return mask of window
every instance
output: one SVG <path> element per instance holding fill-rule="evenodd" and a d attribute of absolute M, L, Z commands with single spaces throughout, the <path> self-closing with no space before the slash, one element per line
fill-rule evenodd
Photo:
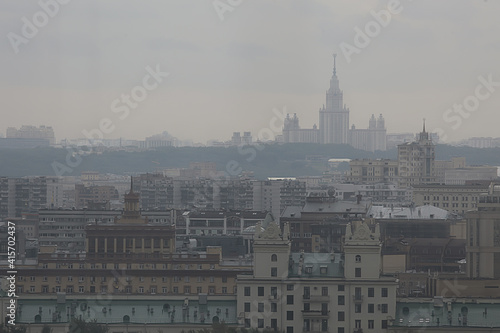
<path fill-rule="evenodd" d="M 287 311 L 287 320 L 293 320 L 294 316 L 294 315 L 293 311 Z"/>
<path fill-rule="evenodd" d="M 258 296 L 264 296 L 264 287 L 258 287 Z"/>
<path fill-rule="evenodd" d="M 271 328 L 275 331 L 277 331 L 277 319 L 271 319 Z"/>
<path fill-rule="evenodd" d="M 303 298 L 306 299 L 310 299 L 310 287 L 304 287 L 304 291 Z"/>
<path fill-rule="evenodd" d="M 287 327 L 286 332 L 287 333 L 294 333 L 293 328 L 294 327 Z"/>
<path fill-rule="evenodd" d="M 277 267 L 271 267 L 271 276 L 273 277 L 277 277 Z"/>
<path fill-rule="evenodd" d="M 343 295 L 339 295 L 338 298 L 338 305 L 345 305 L 345 296 Z"/>
<path fill-rule="evenodd" d="M 276 254 L 272 254 L 271 259 L 272 262 L 277 262 L 277 255 Z"/>
<path fill-rule="evenodd" d="M 227 287 L 222 287 L 221 290 L 222 295 L 223 294 L 227 294 Z"/>
<path fill-rule="evenodd" d="M 290 305 L 292 304 L 293 306 L 294 302 L 294 296 L 292 295 L 287 295 L 287 304 Z"/>
<path fill-rule="evenodd" d="M 264 312 L 264 303 L 258 303 L 258 312 Z"/>
<path fill-rule="evenodd" d="M 344 291 L 345 289 L 344 285 L 338 285 L 338 291 Z"/>
<path fill-rule="evenodd" d="M 251 326 L 251 322 L 249 318 L 245 318 L 245 328 L 250 328 Z"/>
<path fill-rule="evenodd" d="M 84 293 L 84 286 L 79 286 L 79 293 Z"/>
<path fill-rule="evenodd" d="M 202 292 L 202 287 L 197 287 L 197 294 L 203 293 Z"/>
<path fill-rule="evenodd" d="M 223 283 L 227 283 L 227 276 L 222 276 L 222 281 Z"/>
<path fill-rule="evenodd" d="M 361 263 L 361 256 L 360 255 L 356 255 L 355 258 L 355 262 L 357 263 Z"/>
<path fill-rule="evenodd" d="M 250 312 L 250 304 L 249 302 L 245 302 L 244 305 L 244 312 Z"/>
<path fill-rule="evenodd" d="M 368 304 L 368 313 L 374 313 L 374 304 Z"/>
<path fill-rule="evenodd" d="M 191 292 L 190 286 L 184 286 L 184 294 L 190 294 Z"/>
<path fill-rule="evenodd" d="M 303 307 L 304 312 L 310 311 L 310 303 L 304 303 L 304 309 Z"/>
<path fill-rule="evenodd" d="M 244 287 L 244 296 L 251 296 L 250 287 Z"/>
<path fill-rule="evenodd" d="M 382 288 L 381 291 L 381 296 L 384 297 L 388 297 L 388 288 Z"/>
<path fill-rule="evenodd" d="M 277 303 L 273 302 L 270 304 L 271 308 L 271 312 L 277 312 Z"/>
<path fill-rule="evenodd" d="M 344 321 L 345 319 L 345 313 L 343 311 L 339 311 L 338 314 L 338 321 Z"/>
<path fill-rule="evenodd" d="M 361 320 L 355 320 L 355 328 L 360 329 L 361 329 Z"/>
<path fill-rule="evenodd" d="M 322 287 L 322 296 L 328 296 L 328 287 Z"/>
<path fill-rule="evenodd" d="M 294 289 L 294 285 L 292 284 L 287 284 L 287 291 L 293 291 Z"/>
<path fill-rule="evenodd" d="M 368 320 L 368 329 L 374 329 L 374 320 Z"/>
<path fill-rule="evenodd" d="M 258 319 L 258 328 L 264 328 L 264 319 Z"/>
<path fill-rule="evenodd" d="M 368 288 L 368 297 L 374 297 L 374 288 L 370 288 L 372 287 Z"/>
<path fill-rule="evenodd" d="M 328 330 L 328 321 L 327 319 L 323 319 L 321 325 L 321 331 L 323 332 L 327 332 Z"/>
<path fill-rule="evenodd" d="M 361 277 L 361 268 L 357 267 L 359 268 L 355 268 L 355 277 Z"/>
<path fill-rule="evenodd" d="M 381 304 L 381 312 L 384 313 L 388 313 L 388 304 Z"/>
<path fill-rule="evenodd" d="M 383 329 L 387 328 L 387 320 L 382 320 L 381 323 L 381 328 Z"/>
<path fill-rule="evenodd" d="M 359 313 L 363 312 L 361 310 L 361 304 L 355 304 L 355 313 Z"/>
<path fill-rule="evenodd" d="M 337 333 L 345 333 L 345 331 L 344 327 L 338 327 Z"/>

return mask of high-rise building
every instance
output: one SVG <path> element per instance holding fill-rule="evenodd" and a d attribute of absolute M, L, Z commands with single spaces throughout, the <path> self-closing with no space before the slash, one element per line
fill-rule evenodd
<path fill-rule="evenodd" d="M 348 133 L 349 129 L 349 110 L 343 103 L 343 93 L 339 86 L 339 82 L 336 71 L 335 59 L 336 55 L 334 55 L 334 63 L 333 74 L 330 81 L 330 87 L 326 93 L 326 108 L 324 105 L 319 111 L 319 127 L 320 143 L 329 144 L 347 144 L 349 137 Z"/>
<path fill-rule="evenodd" d="M 399 183 L 399 187 L 409 187 L 415 185 L 432 183 L 436 181 L 435 166 L 435 145 L 425 129 L 425 123 L 424 121 L 423 130 L 419 135 L 418 141 L 398 145 L 398 161 Z"/>

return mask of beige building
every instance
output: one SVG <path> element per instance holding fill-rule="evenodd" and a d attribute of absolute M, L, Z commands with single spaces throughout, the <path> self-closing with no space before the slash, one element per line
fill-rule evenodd
<path fill-rule="evenodd" d="M 477 210 L 467 212 L 466 216 L 467 220 L 467 266 L 469 278 L 500 278 L 500 184 L 491 183 L 488 192 L 480 195 L 477 205 Z"/>
<path fill-rule="evenodd" d="M 477 201 L 480 194 L 488 191 L 488 186 L 484 185 L 413 185 L 413 200 L 416 206 L 430 205 L 444 209 L 450 212 L 463 215 L 469 210 L 476 209 L 477 205 Z"/>
<path fill-rule="evenodd" d="M 366 224 L 359 222 L 355 226 L 347 225 L 344 247 L 345 252 L 344 257 L 339 253 L 290 253 L 289 225 L 285 224 L 283 232 L 275 223 L 270 223 L 267 229 L 261 233 L 257 227 L 254 242 L 255 269 L 253 275 L 238 275 L 238 312 L 245 327 L 261 329 L 268 328 L 280 330 L 287 333 L 308 332 L 384 332 L 388 324 L 388 318 L 393 318 L 395 311 L 396 283 L 394 278 L 381 276 L 380 233 L 377 226 L 373 233 Z"/>
<path fill-rule="evenodd" d="M 418 141 L 411 142 L 398 145 L 398 161 L 399 183 L 399 187 L 410 187 L 414 185 L 433 183 L 436 181 L 435 166 L 435 146 L 429 135 L 425 130 L 425 122 L 424 124 L 423 131 L 419 134 Z"/>
<path fill-rule="evenodd" d="M 387 159 L 365 159 L 359 160 L 358 159 L 350 161 L 350 170 L 347 179 L 348 182 L 357 183 L 397 183 L 398 179 L 398 161 Z"/>

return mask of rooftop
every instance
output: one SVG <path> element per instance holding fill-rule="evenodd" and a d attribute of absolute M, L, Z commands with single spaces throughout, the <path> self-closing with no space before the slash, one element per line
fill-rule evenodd
<path fill-rule="evenodd" d="M 87 321 L 96 319 L 98 323 L 121 323 L 125 322 L 136 323 L 169 323 L 173 324 L 186 323 L 198 324 L 211 323 L 215 319 L 224 320 L 227 324 L 237 323 L 236 300 L 216 300 L 209 300 L 204 304 L 200 304 L 200 301 L 171 300 L 163 299 L 139 299 L 118 300 L 102 295 L 102 297 L 94 297 L 87 299 L 66 299 L 61 303 L 56 299 L 20 299 L 16 323 L 33 323 L 37 322 L 48 323 L 58 322 L 63 323 L 71 321 L 72 317 L 83 319 Z"/>
<path fill-rule="evenodd" d="M 396 305 L 396 317 L 392 326 L 422 327 L 451 326 L 484 327 L 500 327 L 500 303 L 497 301 L 490 301 L 483 303 L 472 302 L 472 300 L 457 300 L 454 302 L 450 299 L 435 298 L 434 300 L 405 301 L 398 301 Z"/>
<path fill-rule="evenodd" d="M 340 253 L 292 253 L 289 268 L 289 277 L 321 278 L 329 277 L 330 278 L 344 278 L 344 268 L 342 259 Z"/>

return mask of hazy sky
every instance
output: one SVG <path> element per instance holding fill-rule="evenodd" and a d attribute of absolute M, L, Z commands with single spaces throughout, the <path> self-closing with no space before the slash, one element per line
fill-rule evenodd
<path fill-rule="evenodd" d="M 83 137 L 82 131 L 96 129 L 102 121 L 108 138 L 124 137 L 138 139 L 165 131 L 179 138 L 204 142 L 210 139 L 229 140 L 233 131 L 251 131 L 255 136 L 264 129 L 277 127 L 275 109 L 298 114 L 303 129 L 318 123 L 318 110 L 324 103 L 333 65 L 332 53 L 337 52 L 337 71 L 345 102 L 350 109 L 350 122 L 358 128 L 365 128 L 372 113 L 385 115 L 388 133 L 419 131 L 424 116 L 429 130 L 439 128 L 448 141 L 474 136 L 499 136 L 500 106 L 500 44 L 500 2 L 491 0 L 401 0 L 385 27 L 377 22 L 372 12 L 388 11 L 389 1 L 316 0 L 162 0 L 156 1 L 98 0 L 60 0 L 59 8 L 48 6 L 51 16 L 43 14 L 41 4 L 56 0 L 18 1 L 2 1 L 0 17 L 0 44 L 2 120 L 1 133 L 9 126 L 19 127 L 23 124 L 54 126 L 57 139 Z M 147 67 L 170 73 L 159 82 L 147 77 L 146 84 L 150 90 L 145 90 L 143 81 L 148 72 Z M 133 91 L 141 101 L 128 108 L 122 99 Z M 464 103 L 470 111 L 445 111 L 454 105 Z M 369 29 L 369 43 L 358 36 L 356 31 Z M 40 25 L 36 32 L 29 28 L 32 23 Z M 353 53 L 345 57 L 346 47 Z"/>

